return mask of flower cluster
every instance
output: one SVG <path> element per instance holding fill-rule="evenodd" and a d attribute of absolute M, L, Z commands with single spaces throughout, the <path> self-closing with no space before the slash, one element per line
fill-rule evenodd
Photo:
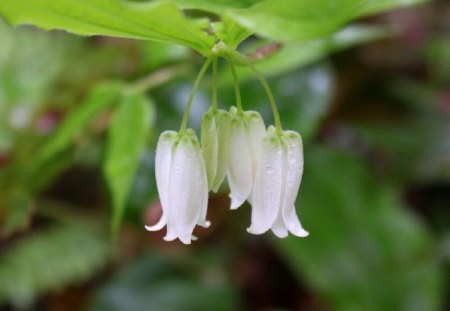
<path fill-rule="evenodd" d="M 238 209 L 246 200 L 252 206 L 251 224 L 247 231 L 253 234 L 262 234 L 270 230 L 280 238 L 286 237 L 289 232 L 298 237 L 306 237 L 309 233 L 303 229 L 295 210 L 295 203 L 303 172 L 303 150 L 301 136 L 296 132 L 282 130 L 275 104 L 272 100 L 276 126 L 266 127 L 260 114 L 255 111 L 244 111 L 240 102 L 240 95 L 236 87 L 237 107 L 231 107 L 229 111 L 217 109 L 213 79 L 213 105 L 202 117 L 200 143 L 193 129 L 186 129 L 187 118 L 193 95 L 189 99 L 186 112 L 179 132 L 166 131 L 161 134 L 157 144 L 155 169 L 157 186 L 163 213 L 158 223 L 152 226 L 146 226 L 147 231 L 155 231 L 167 226 L 167 233 L 164 239 L 170 241 L 179 238 L 185 245 L 196 239 L 192 234 L 196 225 L 207 227 L 211 224 L 206 219 L 209 191 L 217 192 L 226 176 L 230 190 L 231 209 Z M 209 64 L 207 60 L 194 86 L 193 94 Z M 262 80 L 270 99 L 274 99 L 266 82 Z M 233 75 L 236 77 L 232 64 Z"/>

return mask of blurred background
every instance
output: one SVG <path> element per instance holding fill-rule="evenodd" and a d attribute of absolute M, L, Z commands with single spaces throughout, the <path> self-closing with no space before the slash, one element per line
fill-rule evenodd
<path fill-rule="evenodd" d="M 195 232 L 199 239 L 190 246 L 161 240 L 165 232 L 147 233 L 143 226 L 158 221 L 160 209 L 154 178 L 154 149 L 159 133 L 168 129 L 177 130 L 195 76 L 203 59 L 184 47 L 99 37 L 83 38 L 60 32 L 46 32 L 30 27 L 13 28 L 0 21 L 0 310 L 301 310 L 314 311 L 337 310 L 449 310 L 450 204 L 450 2 L 435 1 L 419 7 L 392 11 L 364 21 L 386 26 L 391 31 L 354 33 L 351 29 L 327 40 L 308 42 L 289 47 L 251 38 L 242 45 L 241 50 L 252 58 L 262 59 L 258 65 L 267 77 L 278 102 L 284 127 L 301 132 L 305 145 L 305 171 L 296 209 L 310 237 L 277 239 L 270 233 L 258 237 L 246 233 L 250 220 L 250 207 L 246 204 L 236 211 L 230 211 L 226 184 L 219 193 L 210 195 L 208 217 L 213 225 L 208 229 L 197 228 Z M 102 103 L 118 82 L 146 90 L 145 103 L 151 124 L 129 193 L 119 235 L 115 238 L 109 233 L 112 200 L 108 184 L 108 153 L 111 137 L 133 140 L 126 124 L 110 126 L 116 110 L 115 106 Z M 268 101 L 261 87 L 246 69 L 239 70 L 244 108 L 261 111 L 268 125 L 273 123 Z M 207 75 L 193 105 L 190 125 L 198 131 L 201 116 L 210 104 L 210 75 Z M 228 66 L 220 62 L 219 105 L 225 109 L 235 103 Z"/>

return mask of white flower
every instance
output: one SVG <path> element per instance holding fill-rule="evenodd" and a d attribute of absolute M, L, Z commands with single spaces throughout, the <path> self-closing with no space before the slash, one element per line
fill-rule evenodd
<path fill-rule="evenodd" d="M 201 142 L 206 169 L 208 180 L 208 189 L 216 193 L 224 179 L 227 172 L 229 149 L 229 137 L 230 113 L 224 110 L 210 109 L 202 116 L 201 127 Z"/>
<path fill-rule="evenodd" d="M 231 209 L 236 209 L 244 203 L 251 195 L 258 163 L 261 156 L 261 145 L 265 132 L 265 127 L 264 122 L 260 114 L 254 111 L 238 111 L 234 106 L 230 110 L 232 118 L 230 124 L 229 148 L 228 181 L 230 189 Z"/>
<path fill-rule="evenodd" d="M 210 224 L 206 219 L 206 215 L 208 199 L 208 190 L 206 172 L 200 146 L 194 131 L 191 128 L 186 131 L 178 133 L 171 131 L 166 131 L 161 134 L 157 144 L 155 165 L 156 181 L 163 212 L 162 216 L 158 223 L 152 226 L 145 226 L 148 231 L 156 231 L 161 229 L 167 224 L 167 233 L 164 238 L 167 242 L 179 238 L 184 244 L 190 244 L 192 240 L 196 239 L 192 234 L 196 224 L 207 228 Z"/>
<path fill-rule="evenodd" d="M 261 234 L 271 229 L 275 235 L 281 238 L 288 236 L 288 231 L 297 236 L 304 237 L 309 233 L 303 229 L 296 213 L 295 207 L 295 203 L 300 184 L 303 171 L 303 150 L 301 137 L 297 132 L 291 131 L 278 132 L 272 125 L 263 140 L 262 147 L 262 157 L 257 170 L 255 180 L 252 196 L 252 206 L 251 225 L 247 232 L 254 234 Z"/>

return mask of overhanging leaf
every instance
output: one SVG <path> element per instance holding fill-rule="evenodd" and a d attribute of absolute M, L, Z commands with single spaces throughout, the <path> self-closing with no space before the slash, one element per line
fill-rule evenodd
<path fill-rule="evenodd" d="M 227 10 L 232 9 L 247 8 L 254 4 L 258 3 L 263 1 L 261 0 L 216 0 L 212 1 L 208 0 L 174 0 L 179 6 L 185 9 L 197 9 L 215 13 L 220 15 L 225 13 Z"/>
<path fill-rule="evenodd" d="M 381 27 L 358 25 L 352 25 L 337 32 L 332 35 L 317 39 L 300 42 L 293 42 L 282 45 L 279 50 L 272 55 L 260 61 L 254 63 L 256 68 L 267 77 L 273 77 L 288 73 L 315 62 L 334 52 L 386 37 L 391 33 L 389 30 Z M 227 67 L 219 73 L 220 78 L 219 82 L 223 85 L 231 85 L 233 79 Z M 248 68 L 238 67 L 237 70 L 239 78 L 241 82 L 254 78 L 253 74 Z M 253 49 L 256 47 L 250 45 L 246 48 Z"/>
<path fill-rule="evenodd" d="M 141 155 L 144 149 L 153 118 L 152 106 L 142 93 L 126 96 L 116 112 L 108 133 L 108 145 L 106 157 L 104 165 L 104 172 L 111 192 L 113 209 L 112 226 L 113 233 L 117 233 L 124 212 L 126 201 L 138 167 Z"/>
<path fill-rule="evenodd" d="M 185 18 L 176 5 L 169 1 L 148 1 L 144 3 L 129 2 L 117 0 L 3 0 L 0 3 L 0 15 L 13 24 L 31 24 L 46 29 L 60 29 L 80 35 L 102 35 L 118 37 L 171 42 L 186 45 L 204 54 L 210 51 L 214 41 L 193 22 Z"/>
<path fill-rule="evenodd" d="M 250 0 L 246 1 L 228 0 L 213 1 L 203 0 L 175 0 L 179 5 L 186 8 L 193 8 L 212 12 L 232 19 L 245 28 L 264 37 L 280 41 L 295 41 L 312 39 L 330 34 L 354 19 L 399 7 L 409 6 L 427 2 L 427 0 L 337 0 L 333 1 L 325 0 Z"/>

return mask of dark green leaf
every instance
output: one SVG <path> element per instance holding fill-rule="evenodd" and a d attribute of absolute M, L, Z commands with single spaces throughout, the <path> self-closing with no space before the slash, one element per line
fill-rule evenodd
<path fill-rule="evenodd" d="M 0 256 L 0 303 L 9 302 L 19 308 L 27 308 L 39 294 L 58 289 L 65 285 L 86 280 L 101 269 L 107 261 L 111 258 L 112 252 L 109 241 L 99 232 L 86 223 L 78 221 L 69 225 L 53 227 L 30 236 L 19 241 Z"/>
<path fill-rule="evenodd" d="M 106 157 L 104 165 L 104 171 L 111 191 L 113 208 L 112 225 L 113 232 L 117 233 L 124 212 L 126 201 L 138 167 L 140 162 L 140 158 L 149 135 L 153 120 L 153 112 L 151 103 L 146 99 L 144 94 L 139 93 L 125 97 L 119 108 L 116 112 L 108 133 L 108 145 Z"/>
<path fill-rule="evenodd" d="M 152 252 L 136 260 L 100 291 L 89 310 L 129 311 L 153 310 L 158 311 L 169 310 L 173 311 L 194 310 L 224 310 L 238 310 L 236 292 L 227 278 L 222 263 L 213 263 L 210 258 L 201 265 L 201 269 L 197 269 L 195 274 L 190 271 L 170 262 L 169 258 L 162 257 L 153 251 Z M 204 257 L 202 253 L 197 251 L 195 255 L 198 259 Z M 182 257 L 184 263 L 188 258 Z"/>
<path fill-rule="evenodd" d="M 298 204 L 300 217 L 305 228 L 310 232 L 310 236 L 304 239 L 292 237 L 274 242 L 301 278 L 322 295 L 338 310 L 439 310 L 439 303 L 442 297 L 442 273 L 430 247 L 430 234 L 418 220 L 400 204 L 396 194 L 387 188 L 376 184 L 359 160 L 327 149 L 310 149 L 305 156 L 305 171 Z"/>
<path fill-rule="evenodd" d="M 186 45 L 202 53 L 209 53 L 214 41 L 194 23 L 186 19 L 171 1 L 154 1 L 141 3 L 111 0 L 3 0 L 0 3 L 0 15 L 13 24 L 32 24 L 47 29 L 62 29 L 80 35 L 101 35 L 159 41 L 172 42 Z"/>

